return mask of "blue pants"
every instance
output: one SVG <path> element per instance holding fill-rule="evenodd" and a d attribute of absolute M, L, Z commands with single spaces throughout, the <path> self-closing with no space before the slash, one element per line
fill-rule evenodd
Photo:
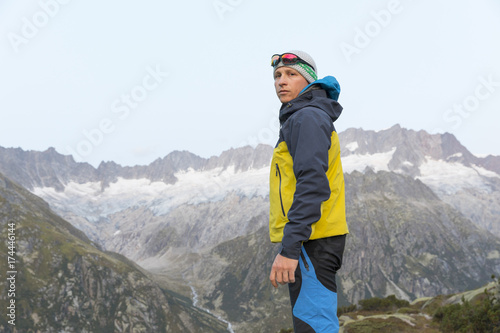
<path fill-rule="evenodd" d="M 335 279 L 336 271 L 341 268 L 343 254 L 345 245 L 346 235 L 343 235 L 308 241 L 303 243 L 299 265 L 295 273 L 295 283 L 289 285 L 289 289 L 292 308 L 294 329 L 295 333 L 336 333 L 339 329 L 339 322 L 337 316 L 337 289 Z"/>

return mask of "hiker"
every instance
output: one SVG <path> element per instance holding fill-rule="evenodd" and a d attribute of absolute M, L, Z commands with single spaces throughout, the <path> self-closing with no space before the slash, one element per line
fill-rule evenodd
<path fill-rule="evenodd" d="M 291 51 L 286 53 L 273 55 L 272 63 L 276 93 L 282 104 L 279 114 L 280 128 L 278 141 L 274 149 L 270 173 L 270 238 L 273 243 L 281 243 L 280 249 L 274 260 L 270 275 L 271 284 L 277 289 L 278 284 L 288 284 L 292 308 L 294 331 L 302 333 L 338 333 L 336 272 L 340 269 L 348 230 L 345 214 L 345 194 L 338 135 L 333 124 L 341 114 L 343 108 L 337 101 L 341 89 L 336 79 L 330 75 L 318 80 L 316 64 L 310 55 L 301 51 Z"/>

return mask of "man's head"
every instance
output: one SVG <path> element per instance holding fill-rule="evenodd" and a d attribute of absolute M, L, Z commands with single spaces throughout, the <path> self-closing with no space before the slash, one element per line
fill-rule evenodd
<path fill-rule="evenodd" d="M 279 99 L 282 103 L 286 103 L 297 97 L 300 92 L 309 84 L 317 80 L 316 65 L 312 57 L 304 52 L 295 50 L 280 55 L 276 53 L 272 58 L 272 64 L 273 68 L 275 89 Z"/>

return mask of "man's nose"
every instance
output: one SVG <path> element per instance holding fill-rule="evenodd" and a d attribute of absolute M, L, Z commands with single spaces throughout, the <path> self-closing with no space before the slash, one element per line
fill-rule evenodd
<path fill-rule="evenodd" d="M 283 76 L 281 76 L 278 81 L 278 85 L 281 86 L 286 85 L 287 83 L 287 81 L 285 77 Z"/>

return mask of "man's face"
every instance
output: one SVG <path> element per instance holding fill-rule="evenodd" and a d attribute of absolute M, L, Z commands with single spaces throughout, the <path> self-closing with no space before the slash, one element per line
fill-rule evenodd
<path fill-rule="evenodd" d="M 295 69 L 288 67 L 284 66 L 279 68 L 275 71 L 274 78 L 274 83 L 277 95 L 281 102 L 282 103 L 286 103 L 296 98 L 299 94 L 308 84 L 307 80 L 297 71 Z"/>

